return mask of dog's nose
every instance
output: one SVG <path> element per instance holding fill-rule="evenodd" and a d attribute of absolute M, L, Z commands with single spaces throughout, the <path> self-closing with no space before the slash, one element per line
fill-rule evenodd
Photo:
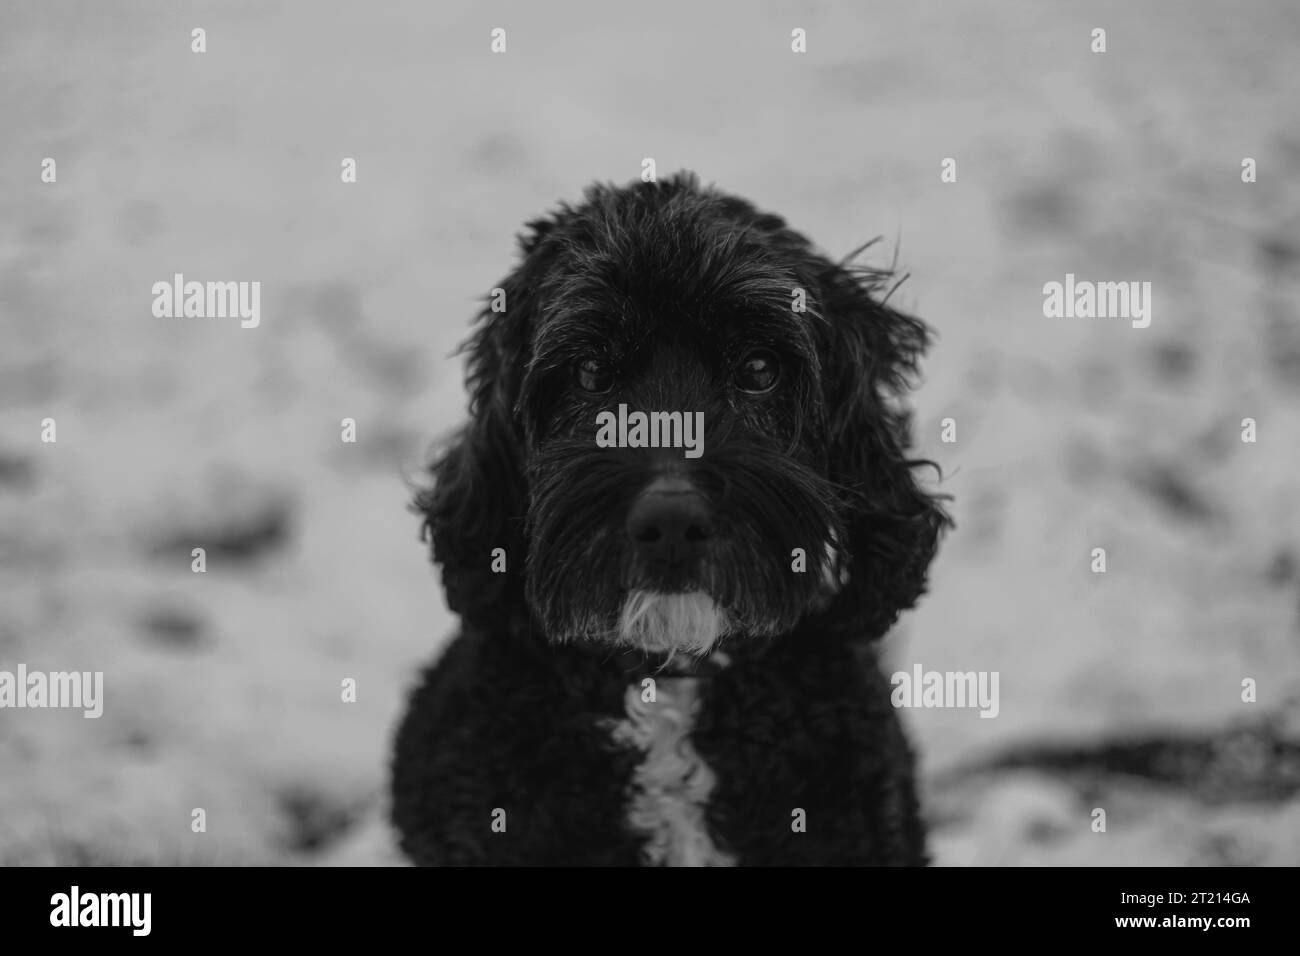
<path fill-rule="evenodd" d="M 630 509 L 627 521 L 628 535 L 643 559 L 650 562 L 677 565 L 685 561 L 700 558 L 714 534 L 711 511 L 705 498 L 688 483 L 662 480 L 654 483 L 641 494 Z"/>

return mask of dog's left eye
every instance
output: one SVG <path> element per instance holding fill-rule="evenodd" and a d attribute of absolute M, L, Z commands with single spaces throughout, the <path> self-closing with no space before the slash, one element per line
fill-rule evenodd
<path fill-rule="evenodd" d="M 593 394 L 602 394 L 608 392 L 613 387 L 614 377 L 612 368 L 596 359 L 589 358 L 583 360 L 576 365 L 574 371 L 574 377 L 577 384 L 583 391 Z"/>
<path fill-rule="evenodd" d="M 750 352 L 742 359 L 735 376 L 736 385 L 743 391 L 753 394 L 761 394 L 771 390 L 776 383 L 779 373 L 779 365 L 775 355 L 770 350 L 758 349 Z"/>

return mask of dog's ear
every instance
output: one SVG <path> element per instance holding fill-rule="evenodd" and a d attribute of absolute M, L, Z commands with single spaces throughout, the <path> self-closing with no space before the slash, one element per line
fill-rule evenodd
<path fill-rule="evenodd" d="M 528 496 L 523 462 L 523 436 L 517 413 L 520 384 L 529 358 L 529 343 L 538 301 L 538 288 L 549 257 L 545 240 L 554 222 L 539 219 L 518 239 L 523 261 L 499 286 L 504 293 L 503 310 L 493 311 L 493 296 L 477 318 L 477 328 L 459 350 L 467 355 L 466 385 L 470 395 L 468 422 L 437 455 L 429 468 L 431 483 L 418 491 L 412 507 L 424 517 L 423 530 L 434 561 L 441 566 L 448 606 L 468 623 L 494 630 L 514 628 L 527 621 L 523 574 L 527 556 L 524 527 Z"/>
<path fill-rule="evenodd" d="M 908 389 L 930 339 L 929 328 L 921 321 L 888 306 L 889 273 L 847 267 L 820 260 L 817 283 L 822 321 L 816 323 L 822 369 L 828 474 L 843 491 L 843 523 L 846 540 L 839 542 L 842 588 L 828 611 L 834 617 L 851 620 L 855 628 L 872 638 L 882 635 L 925 591 L 927 573 L 942 531 L 952 523 L 935 496 L 923 491 L 913 470 L 930 462 L 909 460 L 911 417 L 898 403 Z"/>

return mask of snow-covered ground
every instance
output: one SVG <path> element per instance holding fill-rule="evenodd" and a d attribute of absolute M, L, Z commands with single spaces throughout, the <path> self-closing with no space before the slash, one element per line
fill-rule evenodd
<path fill-rule="evenodd" d="M 482 296 L 508 269 L 519 225 L 594 179 L 630 181 L 651 156 L 662 175 L 683 166 L 782 215 L 837 255 L 880 233 L 911 277 L 898 297 L 940 333 L 917 398 L 919 452 L 942 463 L 958 526 L 934 568 L 932 593 L 889 642 L 891 667 L 1000 672 L 1000 712 L 917 710 L 905 715 L 921 752 L 938 863 L 1300 863 L 1300 182 L 1300 6 L 1278 2 L 1016 3 L 662 3 L 619 14 L 611 4 L 42 2 L 0 7 L 0 668 L 104 670 L 105 716 L 0 709 L 0 862 L 377 863 L 394 859 L 383 817 L 387 744 L 409 680 L 453 628 L 406 505 L 403 473 L 464 411 L 459 361 L 449 356 Z M 191 279 L 261 281 L 261 326 L 241 330 L 238 320 L 154 318 L 151 285 L 179 271 Z M 1153 322 L 1044 318 L 1042 286 L 1065 277 L 1152 282 Z M 208 572 L 191 573 L 190 548 L 208 547 Z M 507 53 L 488 54 L 491 28 L 507 29 Z M 342 158 L 357 159 L 358 183 L 340 183 Z M 357 444 L 340 442 L 342 418 L 357 420 Z M 1090 52 L 1092 28 L 1107 29 L 1107 53 Z M 191 53 L 191 28 L 207 30 L 207 53 Z M 808 53 L 789 51 L 793 28 L 807 30 Z M 1241 182 L 1242 158 L 1258 161 L 1258 183 Z M 1107 574 L 1089 570 L 1094 547 L 1107 549 Z M 42 158 L 57 160 L 57 183 L 41 183 Z M 39 441 L 44 418 L 57 420 L 57 443 Z M 944 158 L 957 159 L 957 182 L 939 181 Z M 1242 679 L 1257 680 L 1258 702 L 1242 703 Z M 1240 441 L 1246 417 L 1257 420 L 1258 442 Z M 957 442 L 940 442 L 943 419 L 956 420 Z M 1093 809 L 1107 810 L 1107 832 L 1092 832 Z M 356 679 L 356 703 L 340 700 L 344 679 Z M 191 832 L 192 810 L 202 807 L 207 833 Z"/>

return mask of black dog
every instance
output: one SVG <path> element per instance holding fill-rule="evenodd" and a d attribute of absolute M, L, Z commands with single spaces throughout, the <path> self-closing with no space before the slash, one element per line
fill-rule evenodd
<path fill-rule="evenodd" d="M 393 818 L 403 850 L 419 864 L 921 864 L 927 861 L 909 751 L 872 645 L 920 595 L 947 514 L 917 485 L 907 456 L 909 418 L 895 406 L 929 340 L 926 325 L 883 304 L 888 273 L 831 263 L 781 220 L 682 174 L 664 182 L 588 189 L 584 202 L 529 224 L 520 265 L 502 284 L 467 346 L 471 420 L 431 468 L 433 484 L 415 500 L 463 631 L 422 679 L 398 733 L 393 768 Z"/>

